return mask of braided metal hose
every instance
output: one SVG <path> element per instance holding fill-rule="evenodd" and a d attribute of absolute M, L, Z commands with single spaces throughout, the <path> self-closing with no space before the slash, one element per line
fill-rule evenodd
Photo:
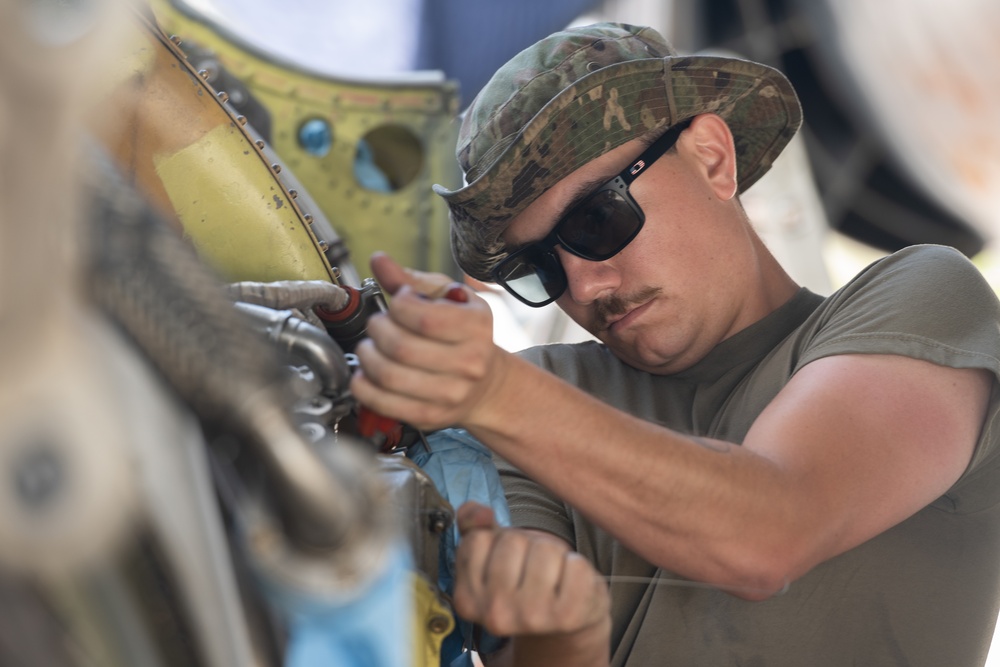
<path fill-rule="evenodd" d="M 371 532 L 375 514 L 376 474 L 366 453 L 345 443 L 318 455 L 296 428 L 289 409 L 291 393 L 275 350 L 253 331 L 253 325 L 232 306 L 219 281 L 174 232 L 161 223 L 156 214 L 127 187 L 103 156 L 96 158 L 92 177 L 99 179 L 92 202 L 92 259 L 87 286 L 93 299 L 131 337 L 170 384 L 204 422 L 247 439 L 268 471 L 284 529 L 292 542 L 307 550 L 334 550 Z"/>

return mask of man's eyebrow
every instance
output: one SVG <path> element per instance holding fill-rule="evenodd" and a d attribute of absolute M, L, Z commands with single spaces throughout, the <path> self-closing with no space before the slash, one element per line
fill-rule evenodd
<path fill-rule="evenodd" d="M 619 173 L 611 175 L 598 176 L 583 182 L 579 184 L 571 191 L 572 193 L 567 202 L 559 210 L 558 214 L 555 217 L 557 225 L 567 214 L 588 197 L 599 187 L 614 179 Z M 538 239 L 513 246 L 514 250 L 539 242 L 542 239 Z"/>
<path fill-rule="evenodd" d="M 614 178 L 616 176 L 602 176 L 594 178 L 579 184 L 573 189 L 572 194 L 566 204 L 562 206 L 557 216 L 557 220 L 560 220 L 574 208 L 593 193 L 598 188 Z"/>
<path fill-rule="evenodd" d="M 556 220 L 560 220 L 575 207 L 600 187 L 625 174 L 627 166 L 621 171 L 595 177 L 578 185 L 572 192 L 573 194 L 559 212 Z M 648 135 L 639 139 L 642 145 L 642 153 L 637 157 L 641 158 L 653 143 L 655 143 L 655 140 L 649 140 Z M 635 165 L 635 160 L 631 164 Z"/>

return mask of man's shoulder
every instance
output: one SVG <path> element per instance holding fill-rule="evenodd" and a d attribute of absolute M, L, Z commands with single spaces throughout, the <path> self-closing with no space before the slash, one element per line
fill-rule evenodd
<path fill-rule="evenodd" d="M 995 292 L 972 262 L 958 251 L 944 246 L 923 245 L 905 248 L 871 264 L 837 292 L 827 297 L 800 332 L 799 340 L 804 346 L 799 363 L 806 363 L 822 356 L 853 353 L 884 354 L 901 354 L 949 366 L 979 365 L 971 359 L 982 359 L 986 367 L 995 369 L 1000 303 Z"/>
<path fill-rule="evenodd" d="M 975 265 L 964 255 L 953 247 L 938 245 L 925 244 L 906 247 L 875 261 L 859 273 L 852 282 L 870 280 L 877 278 L 894 277 L 917 280 L 937 280 L 944 276 L 964 276 L 981 282 L 985 282 Z"/>
<path fill-rule="evenodd" d="M 826 300 L 826 308 L 842 308 L 849 305 L 866 307 L 878 310 L 889 307 L 894 310 L 937 309 L 940 313 L 961 311 L 976 306 L 992 310 L 996 304 L 996 295 L 977 267 L 965 256 L 954 248 L 937 245 L 917 245 L 907 247 L 874 262 L 861 271 L 850 281 Z"/>

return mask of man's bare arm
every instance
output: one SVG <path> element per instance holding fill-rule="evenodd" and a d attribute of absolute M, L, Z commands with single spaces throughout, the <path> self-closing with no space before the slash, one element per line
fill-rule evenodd
<path fill-rule="evenodd" d="M 357 397 L 379 411 L 424 428 L 460 423 L 495 451 L 547 487 L 650 562 L 750 598 L 765 598 L 819 563 L 885 531 L 943 494 L 967 467 L 984 419 L 992 378 L 986 371 L 953 369 L 899 356 L 849 355 L 817 360 L 799 371 L 752 426 L 742 445 L 692 438 L 623 413 L 493 345 L 488 307 L 473 297 L 466 305 L 418 298 L 403 290 L 394 300 L 390 315 L 370 323 L 371 340 L 358 348 L 364 370 L 352 383 Z"/>

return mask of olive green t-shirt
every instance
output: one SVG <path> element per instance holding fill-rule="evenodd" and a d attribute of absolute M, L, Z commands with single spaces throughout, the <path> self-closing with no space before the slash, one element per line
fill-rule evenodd
<path fill-rule="evenodd" d="M 1000 601 L 1000 393 L 995 380 L 988 415 L 969 468 L 944 496 L 898 525 L 854 549 L 825 562 L 789 585 L 786 591 L 763 602 L 752 602 L 685 580 L 648 563 L 557 498 L 502 461 L 498 461 L 514 525 L 546 530 L 565 538 L 609 577 L 612 602 L 612 666 L 640 665 L 809 667 L 836 665 L 963 667 L 985 662 Z M 937 246 L 913 246 L 875 263 L 827 299 L 803 289 L 780 309 L 719 345 L 696 366 L 673 376 L 656 376 L 620 363 L 600 342 L 542 346 L 525 352 L 525 357 L 618 408 L 683 432 L 741 443 L 753 421 L 798 370 L 814 360 L 831 355 L 866 353 L 903 355 L 955 368 L 983 368 L 1000 377 L 1000 306 L 995 295 L 972 264 L 955 250 Z"/>

